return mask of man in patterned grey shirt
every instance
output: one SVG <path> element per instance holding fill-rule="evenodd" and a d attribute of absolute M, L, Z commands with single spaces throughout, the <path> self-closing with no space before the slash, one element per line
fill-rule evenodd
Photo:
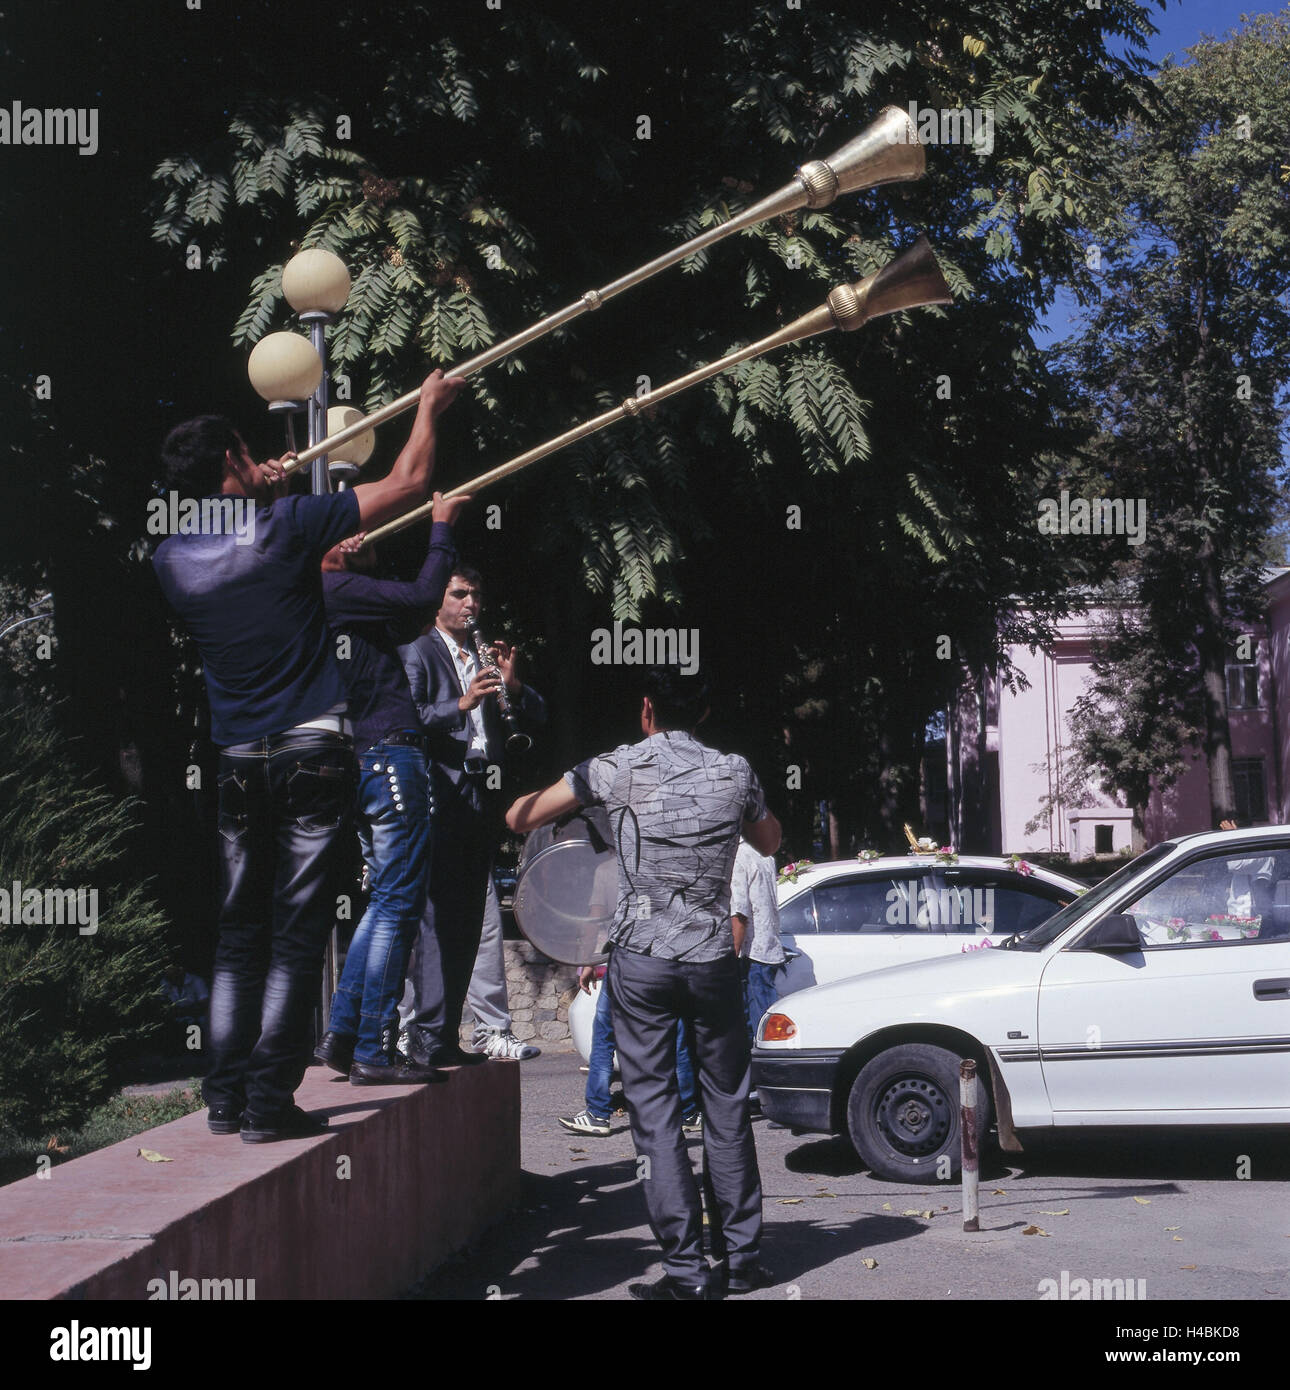
<path fill-rule="evenodd" d="M 748 1107 L 750 1055 L 730 918 L 730 882 L 740 836 L 767 855 L 779 846 L 780 827 L 747 760 L 707 748 L 692 733 L 709 711 L 704 677 L 657 666 L 644 672 L 641 726 L 645 740 L 585 761 L 547 789 L 517 800 L 506 816 L 512 830 L 531 831 L 584 805 L 603 804 L 609 813 L 618 855 L 617 905 L 609 933 L 611 949 L 608 977 L 620 1066 L 637 1155 L 646 1159 L 645 1192 L 652 1229 L 662 1248 L 664 1275 L 657 1283 L 631 1285 L 632 1296 L 651 1299 L 709 1299 L 762 1287 L 771 1279 L 760 1265 L 761 1191 Z M 711 1270 L 703 1252 L 702 1206 L 683 1135 L 675 1061 L 677 1021 L 684 1018 L 690 1032 L 704 1119 L 703 1142 L 712 1250 L 725 1267 Z"/>

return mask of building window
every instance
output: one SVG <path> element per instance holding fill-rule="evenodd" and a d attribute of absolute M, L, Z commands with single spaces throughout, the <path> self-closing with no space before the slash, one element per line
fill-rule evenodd
<path fill-rule="evenodd" d="M 1260 709 L 1259 694 L 1258 667 L 1256 663 L 1230 663 L 1226 665 L 1227 701 L 1229 710 Z"/>
<path fill-rule="evenodd" d="M 1094 853 L 1098 855 L 1110 854 L 1114 852 L 1114 828 L 1110 825 L 1094 825 L 1095 842 L 1094 847 Z"/>
<path fill-rule="evenodd" d="M 1232 766 L 1238 825 L 1268 824 L 1266 785 L 1264 773 L 1264 759 L 1234 759 Z"/>

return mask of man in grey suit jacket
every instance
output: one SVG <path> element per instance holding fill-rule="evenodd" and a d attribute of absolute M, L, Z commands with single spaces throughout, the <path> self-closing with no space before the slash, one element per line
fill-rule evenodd
<path fill-rule="evenodd" d="M 495 694 L 504 680 L 515 714 L 528 729 L 545 722 L 545 706 L 539 694 L 517 681 L 514 650 L 504 643 L 494 643 L 499 674 L 478 671 L 466 624 L 478 616 L 482 601 L 480 575 L 468 567 L 458 567 L 451 576 L 436 621 L 416 641 L 400 649 L 420 720 L 426 731 L 433 806 L 429 891 L 399 1015 L 411 1058 L 429 1065 L 449 1066 L 482 1061 L 493 1051 L 465 1053 L 457 1042 L 461 1016 L 479 949 L 489 879 L 501 813 L 500 794 L 506 735 Z"/>

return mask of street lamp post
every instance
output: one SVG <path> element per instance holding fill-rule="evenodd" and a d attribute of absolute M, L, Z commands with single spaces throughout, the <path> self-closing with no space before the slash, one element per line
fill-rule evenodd
<path fill-rule="evenodd" d="M 322 367 L 321 377 L 309 398 L 308 429 L 310 446 L 327 436 L 328 384 L 326 361 L 325 327 L 343 309 L 348 299 L 351 285 L 349 273 L 342 260 L 333 253 L 319 248 L 310 248 L 300 252 L 283 267 L 282 282 L 284 296 L 310 334 L 311 343 Z M 311 464 L 311 489 L 315 494 L 328 493 L 331 489 L 326 456 L 321 456 Z"/>

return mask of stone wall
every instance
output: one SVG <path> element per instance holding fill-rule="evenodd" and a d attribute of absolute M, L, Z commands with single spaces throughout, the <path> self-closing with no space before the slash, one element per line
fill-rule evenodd
<path fill-rule="evenodd" d="M 577 992 L 577 967 L 553 963 L 525 940 L 504 942 L 509 1003 L 515 1036 L 550 1050 L 570 1050 L 572 1046 L 568 1022 L 569 1007 Z M 468 1046 L 473 1024 L 468 1006 L 462 1032 L 463 1044 Z"/>

